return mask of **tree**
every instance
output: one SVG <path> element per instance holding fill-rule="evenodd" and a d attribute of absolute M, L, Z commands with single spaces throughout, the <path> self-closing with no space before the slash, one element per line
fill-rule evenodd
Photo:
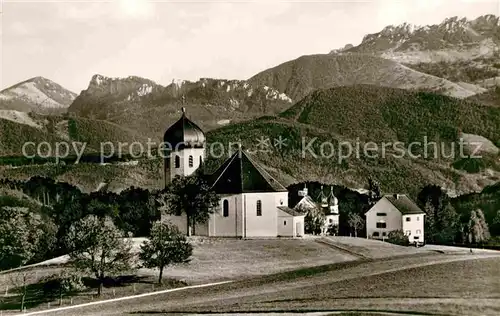
<path fill-rule="evenodd" d="M 28 292 L 29 279 L 33 277 L 33 271 L 23 270 L 19 271 L 16 271 L 12 274 L 10 275 L 10 279 L 12 286 L 13 284 L 16 288 L 20 289 L 21 294 L 21 298 L 20 311 L 23 312 L 26 299 Z"/>
<path fill-rule="evenodd" d="M 306 234 L 310 234 L 317 235 L 321 234 L 322 230 L 324 226 L 326 217 L 323 211 L 318 207 L 311 209 L 300 209 L 299 211 L 306 214 L 304 218 L 304 230 Z"/>
<path fill-rule="evenodd" d="M 459 226 L 460 219 L 455 209 L 449 201 L 444 204 L 444 208 L 438 211 L 434 219 L 435 224 L 433 233 L 430 237 L 437 243 L 447 243 L 454 242 L 459 234 L 460 230 L 460 224 Z"/>
<path fill-rule="evenodd" d="M 143 265 L 147 268 L 159 268 L 159 276 L 158 283 L 162 284 L 163 271 L 165 267 L 172 264 L 189 262 L 192 254 L 193 248 L 184 235 L 180 233 L 179 229 L 174 225 L 158 221 L 153 224 L 150 238 L 141 245 L 141 250 L 138 257 L 143 261 Z"/>
<path fill-rule="evenodd" d="M 443 243 L 453 242 L 459 233 L 460 231 L 459 226 L 460 218 L 450 201 L 449 196 L 443 191 L 441 187 L 434 185 L 428 185 L 422 189 L 417 198 L 418 203 L 426 213 L 425 222 L 426 242 Z"/>
<path fill-rule="evenodd" d="M 481 209 L 476 210 L 471 212 L 470 219 L 467 225 L 467 232 L 466 230 L 467 237 L 467 241 L 472 244 L 482 243 L 488 240 L 490 237 L 488 226 L 485 220 L 484 215 Z"/>
<path fill-rule="evenodd" d="M 369 202 L 372 207 L 381 197 L 382 196 L 380 187 L 380 183 L 372 177 L 369 177 L 368 181 L 369 185 L 370 200 Z"/>
<path fill-rule="evenodd" d="M 339 231 L 339 226 L 334 224 L 330 224 L 327 229 L 327 234 L 330 236 L 337 236 Z"/>
<path fill-rule="evenodd" d="M 94 215 L 89 215 L 70 226 L 66 240 L 70 258 L 76 269 L 94 276 L 98 281 L 98 295 L 101 294 L 104 281 L 107 276 L 131 269 L 133 256 L 131 252 L 132 246 L 130 240 L 126 240 L 121 232 L 115 226 L 109 217 L 100 218 Z"/>
<path fill-rule="evenodd" d="M 26 264 L 36 256 L 39 251 L 44 250 L 39 248 L 40 242 L 44 237 L 43 223 L 40 216 L 34 212 L 30 212 L 28 208 L 14 207 L 2 207 L 0 214 L 0 270 L 18 267 Z"/>
<path fill-rule="evenodd" d="M 348 223 L 351 230 L 354 229 L 355 237 L 357 237 L 358 231 L 364 227 L 364 219 L 359 215 L 355 213 L 349 213 L 348 218 Z"/>
<path fill-rule="evenodd" d="M 498 210 L 495 217 L 494 218 L 492 222 L 491 228 L 490 230 L 491 234 L 495 236 L 499 236 L 500 234 L 500 210 Z"/>
<path fill-rule="evenodd" d="M 127 232 L 132 232 L 134 236 L 149 236 L 153 222 L 160 219 L 160 215 L 158 209 L 155 196 L 146 189 L 131 187 L 121 192 L 119 196 L 119 215 L 116 222 L 118 227 Z"/>
<path fill-rule="evenodd" d="M 208 220 L 209 216 L 219 204 L 219 197 L 211 187 L 205 178 L 199 172 L 191 176 L 184 177 L 176 176 L 165 190 L 160 193 L 158 201 L 160 204 L 160 210 L 168 214 L 180 215 L 185 213 L 186 217 L 187 233 L 189 237 L 193 228 L 193 234 L 196 223 L 204 223 Z"/>

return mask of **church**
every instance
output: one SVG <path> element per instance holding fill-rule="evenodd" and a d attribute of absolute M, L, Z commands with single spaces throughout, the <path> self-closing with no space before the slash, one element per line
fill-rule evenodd
<path fill-rule="evenodd" d="M 288 193 L 287 189 L 262 168 L 248 153 L 241 148 L 229 158 L 210 176 L 212 189 L 217 193 L 220 198 L 219 206 L 213 212 L 206 223 L 197 223 L 194 229 L 195 235 L 217 237 L 255 238 L 264 237 L 300 237 L 304 235 L 304 214 L 294 209 L 288 207 Z M 201 128 L 188 118 L 183 107 L 181 118 L 171 126 L 165 132 L 163 141 L 172 149 L 166 156 L 164 162 L 164 171 L 165 187 L 176 176 L 186 177 L 192 175 L 203 163 L 205 156 L 206 137 Z M 173 215 L 162 216 L 162 220 L 166 220 L 178 226 L 181 232 L 187 233 L 186 218 L 184 214 L 179 216 Z"/>

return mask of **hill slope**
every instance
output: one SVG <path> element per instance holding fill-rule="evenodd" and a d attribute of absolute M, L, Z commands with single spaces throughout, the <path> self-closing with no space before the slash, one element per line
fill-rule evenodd
<path fill-rule="evenodd" d="M 66 110 L 76 97 L 76 94 L 64 88 L 58 84 L 48 79 L 41 77 L 35 77 L 0 91 L 0 110 L 15 110 L 23 112 L 28 112 L 32 111 L 38 113 L 58 113 L 65 112 Z"/>
<path fill-rule="evenodd" d="M 500 143 L 500 109 L 434 94 L 363 85 L 359 86 L 333 88 L 314 92 L 277 117 L 266 117 L 228 125 L 208 132 L 207 160 L 206 168 L 213 171 L 232 153 L 228 151 L 229 144 L 240 141 L 269 172 L 286 185 L 298 182 L 311 181 L 344 185 L 351 188 L 366 188 L 368 174 L 380 180 L 384 192 L 405 192 L 415 195 L 426 184 L 437 184 L 452 192 L 459 193 L 477 191 L 500 180 L 500 166 L 498 162 L 498 153 L 485 153 L 483 160 L 474 159 L 472 168 L 469 161 L 462 161 L 452 157 L 434 157 L 432 146 L 429 150 L 429 159 L 408 156 L 396 157 L 392 148 L 383 148 L 383 142 L 423 142 L 426 135 L 429 141 L 444 141 L 445 154 L 449 155 L 451 146 L 463 135 L 492 142 L 498 147 Z M 108 183 L 111 190 L 119 190 L 132 185 L 157 189 L 161 183 L 162 159 L 140 159 L 136 164 L 119 163 L 103 166 L 94 164 L 31 166 L 3 168 L 2 176 L 16 179 L 27 178 L 34 175 L 49 176 L 80 186 L 86 190 L 94 190 L 104 183 Z M 30 130 L 19 132 L 24 135 L 33 135 L 28 140 L 37 139 L 41 140 L 59 135 L 48 126 L 61 126 L 71 140 L 79 136 L 84 141 L 94 142 L 93 148 L 101 141 L 116 140 L 129 141 L 137 136 L 111 123 L 78 118 L 71 125 L 62 118 L 53 123 L 44 125 L 35 118 L 41 129 L 26 125 L 22 127 Z M 361 150 L 367 141 L 376 141 L 378 148 L 374 158 L 361 152 L 339 160 L 340 143 L 348 142 L 354 147 L 358 142 Z M 226 148 L 218 159 L 214 157 L 221 154 L 219 150 L 209 146 L 215 143 L 222 143 Z M 326 147 L 326 154 L 321 155 L 321 143 L 332 143 Z M 76 133 L 70 131 L 69 125 L 76 126 Z M 422 149 L 417 147 L 413 154 L 421 153 Z M 21 124 L 3 120 L 3 124 Z M 312 141 L 311 152 L 306 147 Z M 21 141 L 7 141 L 19 145 Z M 285 143 L 279 144 L 280 136 Z M 8 137 L 17 137 L 17 132 Z"/>
<path fill-rule="evenodd" d="M 281 114 L 282 117 L 289 118 L 301 123 L 309 124 L 349 138 L 359 138 L 364 141 L 401 141 L 407 143 L 415 141 L 423 141 L 424 136 L 431 140 L 457 141 L 460 132 L 481 135 L 493 141 L 496 145 L 500 145 L 500 108 L 487 107 L 471 102 L 430 93 L 414 92 L 399 89 L 362 85 L 349 87 L 341 87 L 315 91 Z"/>
<path fill-rule="evenodd" d="M 0 156 L 22 156 L 23 145 L 32 141 L 36 146 L 43 142 L 49 142 L 52 146 L 52 150 L 54 150 L 56 142 L 63 142 L 72 146 L 73 142 L 85 143 L 85 152 L 99 152 L 101 143 L 111 142 L 116 145 L 119 142 L 130 144 L 135 141 L 146 143 L 146 138 L 129 129 L 121 127 L 113 123 L 99 120 L 94 120 L 83 118 L 73 118 L 65 116 L 44 116 L 24 113 L 22 112 L 0 111 Z M 16 118 L 23 118 L 16 121 L 11 117 L 9 118 L 5 113 L 14 113 Z M 31 144 L 29 154 L 34 153 Z M 83 147 L 79 145 L 78 150 Z M 73 150 L 69 153 L 74 154 Z"/>
<path fill-rule="evenodd" d="M 272 87 L 288 95 L 294 100 L 299 100 L 315 90 L 341 86 L 346 86 L 358 84 L 366 84 L 383 86 L 395 88 L 435 91 L 448 95 L 462 98 L 474 95 L 476 91 L 469 90 L 445 79 L 440 78 L 413 70 L 396 62 L 373 56 L 353 54 L 340 55 L 330 54 L 320 54 L 300 57 L 264 71 L 250 78 L 248 82 L 258 85 L 264 85 Z"/>

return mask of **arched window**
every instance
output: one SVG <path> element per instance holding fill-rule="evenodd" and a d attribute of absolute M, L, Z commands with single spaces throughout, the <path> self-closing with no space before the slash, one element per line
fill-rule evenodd
<path fill-rule="evenodd" d="M 262 204 L 261 200 L 257 200 L 256 206 L 256 210 L 257 216 L 262 216 Z"/>
<path fill-rule="evenodd" d="M 193 167 L 193 157 L 191 154 L 189 157 L 189 167 Z"/>
<path fill-rule="evenodd" d="M 180 158 L 179 156 L 175 156 L 175 168 L 180 168 Z"/>
<path fill-rule="evenodd" d="M 224 200 L 223 203 L 223 215 L 224 217 L 228 217 L 229 215 L 229 204 L 228 200 Z"/>

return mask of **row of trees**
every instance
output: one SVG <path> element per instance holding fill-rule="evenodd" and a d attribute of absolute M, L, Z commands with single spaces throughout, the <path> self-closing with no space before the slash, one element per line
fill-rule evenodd
<path fill-rule="evenodd" d="M 189 262 L 193 249 L 192 245 L 188 242 L 185 235 L 181 234 L 176 226 L 158 221 L 153 224 L 150 237 L 141 244 L 138 256 L 140 262 L 136 262 L 136 257 L 133 251 L 133 244 L 131 239 L 127 238 L 123 232 L 115 226 L 111 218 L 107 217 L 100 218 L 94 215 L 90 215 L 71 225 L 65 240 L 69 249 L 70 261 L 77 270 L 93 277 L 98 281 L 98 295 L 101 294 L 105 278 L 111 275 L 118 275 L 123 272 L 132 270 L 139 267 L 154 268 L 159 268 L 159 277 L 158 282 L 162 284 L 163 271 L 166 266 L 173 264 Z"/>
<path fill-rule="evenodd" d="M 211 189 L 206 178 L 198 174 L 191 177 L 176 177 L 165 190 L 155 191 L 132 187 L 117 193 L 101 191 L 85 194 L 75 187 L 66 183 L 60 183 L 48 178 L 34 177 L 25 182 L 17 181 L 1 180 L 0 185 L 14 192 L 22 192 L 33 199 L 30 203 L 9 196 L 0 197 L 1 207 L 14 207 L 11 212 L 16 212 L 16 217 L 4 210 L 0 216 L 5 217 L 0 222 L 0 232 L 10 232 L 0 237 L 0 258 L 3 258 L 0 269 L 12 268 L 65 254 L 71 251 L 66 240 L 72 226 L 76 222 L 91 215 L 101 219 L 106 218 L 110 219 L 115 227 L 129 236 L 140 237 L 149 237 L 154 222 L 160 219 L 161 212 L 178 215 L 185 214 L 188 220 L 188 232 L 194 232 L 195 223 L 205 222 L 219 201 L 218 197 Z M 43 224 L 35 225 L 31 216 L 35 216 Z M 21 213 L 19 206 L 26 206 Z M 31 247 L 25 247 L 28 242 Z M 19 241 L 15 245 L 14 240 Z"/>
<path fill-rule="evenodd" d="M 446 244 L 451 243 L 483 244 L 495 236 L 500 236 L 500 200 L 489 203 L 488 218 L 481 208 L 479 203 L 469 203 L 468 199 L 461 197 L 453 199 L 449 197 L 443 189 L 438 186 L 432 185 L 424 187 L 418 196 L 417 200 L 419 205 L 426 213 L 425 225 L 426 237 L 426 241 L 430 243 Z"/>

